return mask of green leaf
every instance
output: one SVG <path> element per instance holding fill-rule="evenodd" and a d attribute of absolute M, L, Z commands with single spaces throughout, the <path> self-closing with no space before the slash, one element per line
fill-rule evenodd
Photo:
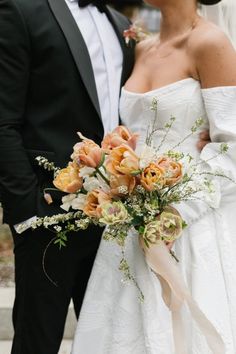
<path fill-rule="evenodd" d="M 54 242 L 54 244 L 58 244 L 60 241 L 60 239 L 56 239 Z"/>
<path fill-rule="evenodd" d="M 60 250 L 61 248 L 66 246 L 66 243 L 62 240 L 61 239 L 59 244 L 60 246 Z"/>
<path fill-rule="evenodd" d="M 143 234 L 145 230 L 145 227 L 144 226 L 140 226 L 138 230 L 139 234 Z"/>
<path fill-rule="evenodd" d="M 182 222 L 182 229 L 185 229 L 188 225 L 183 219 Z"/>

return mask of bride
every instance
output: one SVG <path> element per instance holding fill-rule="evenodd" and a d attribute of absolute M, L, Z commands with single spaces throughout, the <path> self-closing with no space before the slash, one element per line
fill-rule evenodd
<path fill-rule="evenodd" d="M 196 147 L 198 136 L 194 135 L 181 146 L 182 151 L 187 152 L 199 159 L 208 160 L 207 167 L 213 171 L 220 168 L 232 178 L 236 180 L 236 56 L 234 48 L 221 30 L 198 15 L 196 0 L 148 0 L 147 3 L 160 9 L 162 16 L 161 30 L 159 36 L 150 37 L 137 45 L 135 66 L 132 74 L 122 91 L 120 105 L 120 112 L 123 123 L 133 132 L 139 132 L 141 136 L 140 144 L 145 137 L 147 128 L 153 116 L 150 107 L 153 97 L 158 100 L 158 133 L 155 138 L 159 142 L 164 133 L 163 128 L 171 116 L 176 116 L 175 124 L 165 143 L 164 149 L 180 141 L 183 136 L 187 135 L 197 118 L 204 117 L 206 124 L 201 129 L 209 128 L 212 142 L 203 148 L 200 155 Z M 172 314 L 163 301 L 159 280 L 147 265 L 135 234 L 130 233 L 126 249 L 126 257 L 145 298 L 142 304 L 138 299 L 138 292 L 133 284 L 122 281 L 122 274 L 118 269 L 121 256 L 119 246 L 102 240 L 88 286 L 73 345 L 73 354 L 177 354 L 173 338 Z M 235 224 L 236 194 L 235 185 L 222 178 L 219 191 L 220 208 L 212 210 L 200 201 L 186 202 L 176 206 L 188 225 L 182 236 L 173 246 L 180 261 L 178 267 L 195 301 L 223 339 L 225 351 L 217 347 L 214 351 L 210 350 L 204 337 L 185 306 L 181 310 L 185 334 L 181 339 L 186 349 L 178 354 L 236 354 L 236 229 Z M 221 142 L 227 142 L 230 147 L 228 153 L 209 160 L 217 152 Z M 205 4 L 216 4 L 217 0 L 201 0 Z"/>

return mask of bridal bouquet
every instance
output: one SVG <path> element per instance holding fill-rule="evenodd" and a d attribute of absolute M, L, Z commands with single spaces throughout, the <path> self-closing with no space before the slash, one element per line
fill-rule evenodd
<path fill-rule="evenodd" d="M 141 243 L 147 247 L 160 242 L 171 243 L 181 236 L 182 231 L 186 224 L 175 207 L 180 202 L 196 198 L 203 198 L 207 195 L 209 201 L 209 194 L 214 195 L 215 187 L 210 174 L 199 170 L 199 166 L 190 155 L 177 152 L 178 147 L 190 136 L 196 132 L 203 122 L 201 118 L 196 121 L 188 136 L 183 138 L 174 148 L 161 153 L 161 148 L 176 118 L 171 118 L 165 127 L 166 132 L 158 146 L 153 146 L 153 137 L 156 133 L 157 109 L 157 102 L 154 98 L 150 108 L 154 113 L 154 119 L 148 130 L 145 144 L 139 147 L 140 154 L 135 151 L 138 138 L 138 134 L 130 132 L 125 126 L 118 126 L 112 133 L 106 135 L 100 146 L 91 140 L 78 133 L 81 141 L 74 146 L 71 160 L 65 168 L 58 169 L 43 157 L 37 157 L 38 163 L 46 169 L 54 170 L 54 186 L 65 194 L 62 198 L 62 208 L 64 213 L 49 217 L 39 218 L 32 224 L 33 228 L 44 226 L 56 234 L 55 242 L 61 247 L 66 245 L 67 236 L 69 232 L 87 228 L 91 223 L 106 228 L 103 235 L 104 239 L 117 242 L 123 248 L 130 229 L 135 229 L 140 238 Z M 46 189 L 45 198 L 49 204 L 54 202 Z M 227 151 L 227 146 L 222 144 L 220 153 Z"/>
<path fill-rule="evenodd" d="M 144 296 L 136 277 L 131 271 L 125 252 L 126 242 L 131 230 L 136 230 L 131 237 L 137 236 L 140 246 L 143 251 L 146 262 L 159 279 L 162 289 L 162 297 L 169 309 L 175 314 L 180 313 L 181 306 L 185 302 L 188 306 L 192 316 L 205 336 L 213 346 L 216 340 L 221 344 L 221 338 L 216 330 L 199 308 L 193 299 L 183 280 L 174 260 L 178 261 L 175 255 L 171 250 L 172 243 L 181 236 L 183 230 L 187 225 L 178 211 L 178 203 L 193 200 L 202 200 L 214 207 L 217 202 L 215 198 L 217 190 L 216 176 L 229 178 L 220 171 L 211 172 L 201 165 L 208 161 L 197 161 L 187 153 L 180 152 L 180 145 L 197 132 L 204 120 L 199 117 L 191 128 L 188 135 L 182 138 L 176 145 L 165 151 L 163 145 L 175 122 L 174 116 L 163 128 L 164 132 L 163 137 L 158 140 L 157 113 L 158 102 L 154 98 L 150 108 L 153 112 L 154 119 L 147 131 L 146 139 L 143 144 L 139 144 L 137 149 L 138 134 L 130 132 L 125 126 L 118 126 L 113 132 L 105 136 L 100 146 L 91 140 L 78 133 L 80 140 L 74 147 L 72 155 L 67 167 L 60 169 L 43 157 L 37 157 L 39 165 L 47 170 L 54 171 L 54 178 L 53 183 L 56 189 L 64 193 L 61 207 L 64 212 L 60 214 L 37 219 L 31 224 L 32 228 L 44 227 L 54 232 L 55 236 L 46 247 L 43 258 L 43 267 L 45 274 L 50 281 L 55 284 L 46 271 L 44 261 L 48 247 L 53 243 L 58 244 L 60 248 L 66 245 L 68 234 L 75 231 L 87 229 L 91 224 L 106 228 L 102 237 L 108 241 L 117 243 L 121 251 L 120 269 L 126 281 L 131 281 L 137 288 L 140 300 L 144 302 Z M 228 148 L 227 144 L 221 144 L 220 149 L 211 159 L 227 152 Z M 50 193 L 50 189 L 45 189 L 45 199 L 49 204 L 53 203 Z M 177 316 L 175 318 L 175 327 L 180 326 Z M 180 329 L 178 333 L 183 333 L 184 329 Z M 156 147 L 154 140 L 159 142 Z M 179 352 L 183 353 L 182 346 Z M 184 333 L 179 336 L 184 338 Z"/>

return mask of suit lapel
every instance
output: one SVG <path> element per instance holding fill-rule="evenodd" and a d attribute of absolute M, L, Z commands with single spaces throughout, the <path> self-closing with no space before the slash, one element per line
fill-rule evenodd
<path fill-rule="evenodd" d="M 58 23 L 61 28 L 68 43 L 71 52 L 75 62 L 88 93 L 95 108 L 101 120 L 101 115 L 98 97 L 93 69 L 88 50 L 85 43 L 81 33 L 71 13 L 64 0 L 48 0 L 51 9 Z"/>

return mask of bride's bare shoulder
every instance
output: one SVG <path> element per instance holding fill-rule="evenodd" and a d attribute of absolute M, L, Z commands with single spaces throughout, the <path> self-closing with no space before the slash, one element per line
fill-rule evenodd
<path fill-rule="evenodd" d="M 189 39 L 189 47 L 193 54 L 198 55 L 206 54 L 213 51 L 215 53 L 227 50 L 234 53 L 234 49 L 229 39 L 223 31 L 222 29 L 210 22 L 202 19 L 199 24 L 193 31 Z"/>
<path fill-rule="evenodd" d="M 203 85 L 203 87 L 234 85 L 236 84 L 236 52 L 230 40 L 220 28 L 209 22 L 202 19 L 199 24 L 192 32 L 189 38 L 189 50 L 195 64 L 196 70 L 198 73 L 199 78 Z"/>

